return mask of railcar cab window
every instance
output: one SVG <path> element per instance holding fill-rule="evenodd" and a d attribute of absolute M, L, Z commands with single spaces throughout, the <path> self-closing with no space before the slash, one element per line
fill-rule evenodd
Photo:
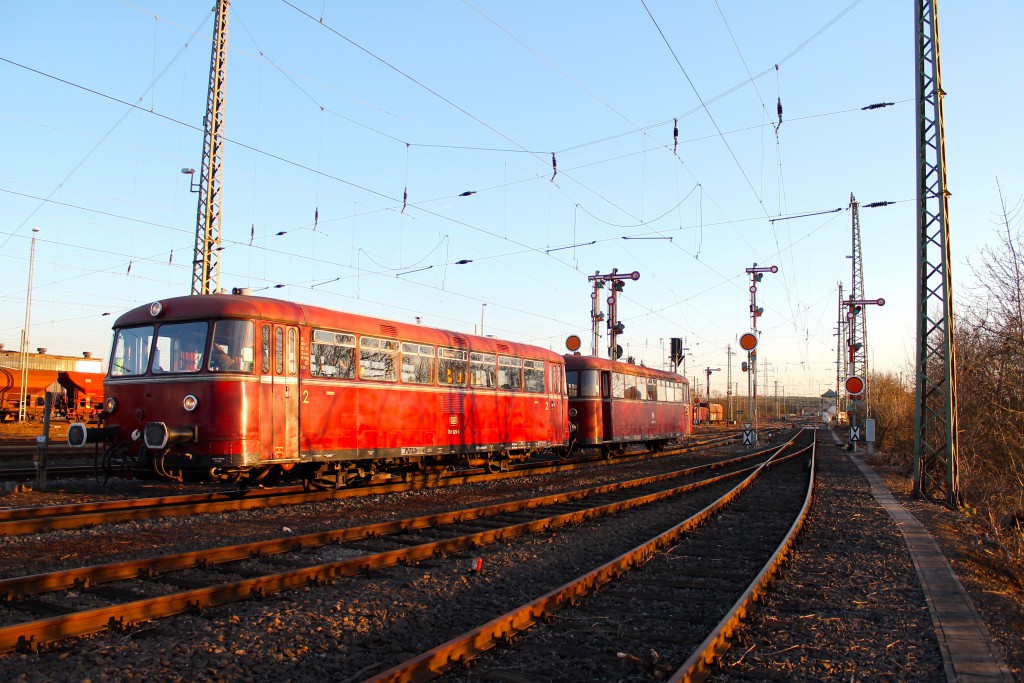
<path fill-rule="evenodd" d="M 396 382 L 397 378 L 399 344 L 396 340 L 362 337 L 360 341 L 360 379 Z"/>
<path fill-rule="evenodd" d="M 226 320 L 215 322 L 209 365 L 210 370 L 218 372 L 237 372 L 252 373 L 254 364 L 254 327 L 252 321 Z"/>
<path fill-rule="evenodd" d="M 525 359 L 523 362 L 524 368 L 523 372 L 524 376 L 524 389 L 528 392 L 539 393 L 543 393 L 544 389 L 544 361 Z"/>
<path fill-rule="evenodd" d="M 494 388 L 496 384 L 496 355 L 476 352 L 470 352 L 470 369 L 471 385 L 475 387 Z"/>
<path fill-rule="evenodd" d="M 208 322 L 195 322 L 164 324 L 159 327 L 155 341 L 152 373 L 193 373 L 202 369 L 208 328 Z"/>
<path fill-rule="evenodd" d="M 434 350 L 432 346 L 410 343 L 401 343 L 401 354 L 402 366 L 401 379 L 403 383 L 424 384 L 433 384 Z"/>
<path fill-rule="evenodd" d="M 503 356 L 498 356 L 499 370 L 499 388 L 506 390 L 511 390 L 516 391 L 521 390 L 523 385 L 522 370 L 522 359 L 513 357 Z"/>
<path fill-rule="evenodd" d="M 439 385 L 460 386 L 465 386 L 467 375 L 467 352 L 462 350 L 446 348 L 438 348 L 438 381 Z"/>
<path fill-rule="evenodd" d="M 595 369 L 579 370 L 578 396 L 589 398 L 596 398 L 600 397 L 600 372 Z"/>
<path fill-rule="evenodd" d="M 148 365 L 154 330 L 154 326 L 141 326 L 143 327 L 124 328 L 117 331 L 109 372 L 110 376 L 115 377 L 140 375 L 145 373 Z"/>
<path fill-rule="evenodd" d="M 314 376 L 344 379 L 355 379 L 357 366 L 356 357 L 356 340 L 355 335 L 321 330 L 314 330 L 311 348 L 310 372 Z"/>

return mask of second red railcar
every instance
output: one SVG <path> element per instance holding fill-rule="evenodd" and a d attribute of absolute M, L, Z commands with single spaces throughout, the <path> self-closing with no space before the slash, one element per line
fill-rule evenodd
<path fill-rule="evenodd" d="M 692 407 L 688 380 L 680 375 L 651 368 L 591 356 L 565 355 L 566 381 L 568 391 L 571 438 L 577 447 L 598 447 L 609 453 L 623 450 L 627 444 L 641 443 L 655 450 L 692 433 Z"/>

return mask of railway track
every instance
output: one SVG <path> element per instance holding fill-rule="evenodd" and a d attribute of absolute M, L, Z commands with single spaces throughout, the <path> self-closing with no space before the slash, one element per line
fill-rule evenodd
<path fill-rule="evenodd" d="M 623 660 L 645 679 L 680 681 L 704 680 L 753 603 L 760 597 L 790 548 L 809 510 L 813 488 L 814 437 L 809 446 L 784 457 L 772 456 L 706 508 L 612 560 L 594 568 L 550 592 L 370 678 L 369 682 L 430 680 L 442 674 L 472 666 L 480 667 L 473 680 L 614 680 L 623 677 Z M 491 660 L 481 663 L 474 660 L 498 645 L 508 646 Z"/>
<path fill-rule="evenodd" d="M 288 589 L 319 584 L 338 578 L 425 559 L 441 553 L 455 553 L 528 534 L 535 534 L 701 492 L 709 500 L 719 499 L 737 488 L 730 481 L 749 482 L 775 452 L 734 459 L 729 465 L 708 465 L 587 489 L 396 521 L 147 559 L 3 580 L 0 585 L 5 610 L 0 636 L 0 651 L 29 650 L 53 641 L 111 628 L 129 629 L 139 622 Z M 29 616 L 28 621 L 18 621 L 17 614 Z M 92 605 L 84 610 L 69 605 Z"/>
<path fill-rule="evenodd" d="M 410 477 L 405 480 L 395 477 L 368 482 L 363 486 L 333 490 L 307 490 L 299 485 L 252 490 L 229 490 L 222 492 L 121 500 L 54 506 L 0 509 L 0 536 L 18 535 L 51 530 L 62 530 L 155 518 L 236 511 L 283 505 L 293 505 L 387 493 L 398 493 L 436 486 L 448 486 L 528 475 L 567 471 L 604 462 L 623 462 L 652 455 L 643 451 L 611 460 L 591 456 L 563 461 L 533 462 L 512 466 L 507 472 L 487 473 L 480 470 L 467 470 Z M 731 434 L 657 453 L 662 456 L 686 453 L 734 442 L 737 438 Z"/>

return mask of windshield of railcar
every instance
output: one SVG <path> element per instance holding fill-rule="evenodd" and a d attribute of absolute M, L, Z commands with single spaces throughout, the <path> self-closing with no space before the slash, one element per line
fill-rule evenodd
<path fill-rule="evenodd" d="M 111 377 L 132 376 L 145 374 L 148 365 L 154 330 L 154 326 L 143 326 L 131 328 L 123 328 L 116 331 L 109 373 Z"/>
<path fill-rule="evenodd" d="M 252 373 L 254 365 L 254 327 L 252 321 L 234 320 L 215 321 L 211 351 L 209 358 L 209 369 L 216 372 L 237 372 Z"/>
<path fill-rule="evenodd" d="M 197 322 L 173 323 L 162 324 L 157 331 L 152 369 L 153 374 L 176 373 L 196 373 L 202 368 L 208 328 L 208 323 L 204 321 Z"/>

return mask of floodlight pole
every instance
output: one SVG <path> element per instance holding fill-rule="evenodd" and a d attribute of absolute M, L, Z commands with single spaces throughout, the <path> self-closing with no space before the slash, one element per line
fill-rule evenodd
<path fill-rule="evenodd" d="M 39 231 L 39 227 L 34 227 L 30 250 L 30 263 L 28 277 L 24 323 L 24 327 L 21 334 L 19 408 L 18 421 L 23 423 L 26 419 L 26 415 L 28 394 L 27 390 L 28 374 L 27 352 L 29 344 L 34 265 L 36 246 L 36 235 Z"/>

